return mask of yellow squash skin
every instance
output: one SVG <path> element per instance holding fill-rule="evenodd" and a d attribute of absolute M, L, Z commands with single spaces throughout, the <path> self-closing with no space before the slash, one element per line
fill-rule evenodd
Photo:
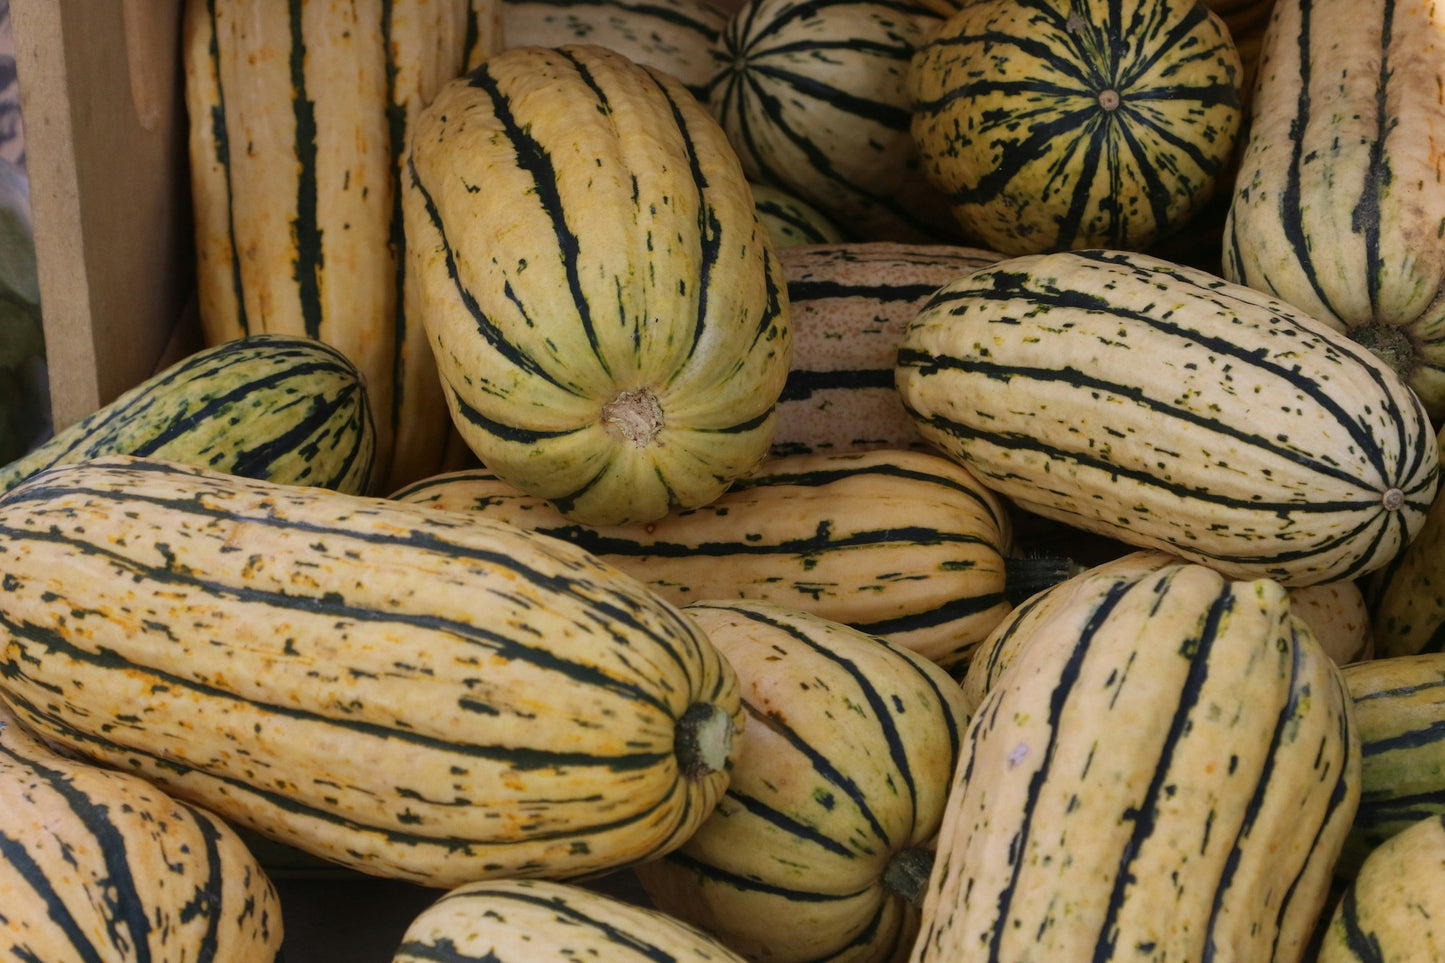
<path fill-rule="evenodd" d="M 830 455 L 794 455 L 770 459 L 709 505 L 673 513 L 654 523 L 592 527 L 573 524 L 543 500 L 520 491 L 484 471 L 460 471 L 422 480 L 392 495 L 396 499 L 451 511 L 468 511 L 574 543 L 645 582 L 655 592 L 677 605 L 716 599 L 767 601 L 798 608 L 885 638 L 949 668 L 964 664 L 975 647 L 1009 611 L 1005 559 L 1012 552 L 1011 523 L 1002 503 L 966 470 L 940 455 L 921 451 L 878 450 Z"/>
<path fill-rule="evenodd" d="M 735 673 L 689 619 L 629 576 L 559 541 L 477 518 L 322 490 L 252 481 L 158 461 L 118 457 L 44 472 L 0 499 L 0 564 L 6 587 L 0 621 L 0 691 L 27 725 L 59 745 L 139 775 L 264 836 L 363 872 L 442 887 L 499 875 L 579 876 L 650 858 L 684 841 L 721 796 L 743 722 Z"/>
<path fill-rule="evenodd" d="M 1342 672 L 1354 704 L 1354 715 L 1362 746 L 1362 798 L 1343 851 L 1335 869 L 1337 878 L 1351 879 L 1371 851 L 1425 816 L 1445 816 L 1445 742 L 1439 735 L 1445 727 L 1445 653 L 1433 652 L 1371 659 L 1345 666 Z"/>
<path fill-rule="evenodd" d="M 1086 572 L 1033 597 L 1034 610 L 1058 606 L 1018 648 L 971 718 L 942 826 L 913 963 L 992 961 L 1065 963 L 1110 959 L 1298 961 L 1327 899 L 1331 870 L 1359 802 L 1360 745 L 1341 671 L 1289 611 L 1287 591 L 1274 580 L 1232 581 L 1205 566 L 1183 563 L 1141 572 Z"/>
<path fill-rule="evenodd" d="M 919 929 L 917 898 L 927 875 L 967 717 L 959 685 L 939 667 L 910 652 L 840 624 L 787 607 L 763 602 L 699 602 L 685 608 L 739 673 L 749 720 L 748 735 L 723 800 L 686 843 L 668 856 L 637 867 L 636 873 L 657 907 L 706 930 L 755 963 L 880 963 L 905 957 Z"/>
<path fill-rule="evenodd" d="M 916 315 L 899 346 L 896 385 L 923 437 L 964 464 L 985 484 L 1030 512 L 1135 546 L 1167 551 L 1241 578 L 1268 577 L 1293 586 L 1358 577 L 1384 566 L 1420 529 L 1440 482 L 1436 439 L 1419 401 L 1398 376 L 1363 346 L 1280 301 L 1201 271 L 1133 252 L 1092 250 L 1014 257 L 977 270 L 942 288 Z"/>
<path fill-rule="evenodd" d="M 426 338 L 407 289 L 399 186 L 408 126 L 441 86 L 501 47 L 501 0 L 355 0 L 345 3 L 268 0 L 185 0 L 182 42 L 201 325 L 207 343 L 216 344 L 250 333 L 274 332 L 318 338 L 337 347 L 360 369 L 373 407 L 377 436 L 377 486 L 385 491 L 448 466 L 449 420 Z"/>
<path fill-rule="evenodd" d="M 1224 240 L 1224 276 L 1269 293 L 1370 346 L 1389 359 L 1422 400 L 1437 425 L 1445 410 L 1445 252 L 1440 227 L 1445 223 L 1445 191 L 1438 146 L 1445 133 L 1445 103 L 1438 92 L 1445 79 L 1445 7 L 1432 3 L 1397 3 L 1392 0 L 1277 0 L 1262 42 L 1249 133 L 1241 155 Z"/>
<path fill-rule="evenodd" d="M 1153 550 L 1129 552 L 1088 568 L 1092 576 L 1022 602 L 1006 616 L 980 645 L 961 678 L 969 712 L 974 711 L 1030 636 L 1059 629 L 1050 627 L 1051 620 L 1061 612 L 1068 618 L 1068 609 L 1056 604 L 1063 591 L 1101 592 L 1110 590 L 1114 580 L 1130 581 L 1157 570 L 1186 561 L 1175 555 Z M 1300 619 L 1333 662 L 1343 667 L 1359 659 L 1368 659 L 1370 637 L 1363 597 L 1354 582 L 1331 582 L 1288 589 L 1291 614 Z"/>
<path fill-rule="evenodd" d="M 445 88 L 419 118 L 413 133 L 405 210 L 411 271 L 454 423 L 481 463 L 514 486 L 552 501 L 567 517 L 589 524 L 644 522 L 710 501 L 765 456 L 775 427 L 775 407 L 791 362 L 791 343 L 784 279 L 737 158 L 711 114 L 675 79 L 596 45 L 510 48 Z"/>
<path fill-rule="evenodd" d="M 271 881 L 234 831 L 215 815 L 174 799 L 134 774 L 112 771 L 59 755 L 23 729 L 0 701 L 0 958 L 41 963 L 141 963 L 159 960 L 216 963 L 267 963 L 278 959 L 283 935 L 281 907 Z"/>
<path fill-rule="evenodd" d="M 796 246 L 779 251 L 788 286 L 795 358 L 778 409 L 778 425 L 771 452 L 775 455 L 855 451 L 882 448 L 929 448 L 901 403 L 893 383 L 892 370 L 903 331 L 931 295 L 942 286 L 1003 257 L 995 252 L 959 245 L 868 241 Z"/>
<path fill-rule="evenodd" d="M 744 963 L 744 958 L 733 953 L 708 935 L 659 912 L 573 885 L 536 879 L 503 879 L 458 885 L 421 912 L 406 929 L 392 963 L 539 963 L 554 960 L 595 960 L 601 963 Z"/>
<path fill-rule="evenodd" d="M 1388 565 L 1376 571 L 1362 585 L 1370 610 L 1373 651 L 1377 657 L 1390 657 L 1445 650 L 1445 566 L 1445 499 L 1437 498 L 1430 505 L 1417 534 Z M 1437 451 L 1445 454 L 1445 433 L 1437 429 Z"/>
<path fill-rule="evenodd" d="M 1336 906 L 1314 963 L 1421 963 L 1445 959 L 1445 817 L 1434 815 L 1419 820 L 1372 852 Z"/>
<path fill-rule="evenodd" d="M 884 0 L 734 0 L 734 12 L 715 44 L 715 70 L 706 96 L 751 178 L 785 187 L 830 216 L 851 240 L 925 243 L 956 239 L 957 233 L 945 201 L 924 177 L 910 132 L 906 78 L 910 58 L 940 21 L 921 5 Z"/>

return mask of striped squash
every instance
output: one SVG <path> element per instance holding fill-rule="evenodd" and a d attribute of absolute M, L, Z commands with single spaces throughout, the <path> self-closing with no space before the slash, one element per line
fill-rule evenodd
<path fill-rule="evenodd" d="M 502 879 L 458 885 L 424 910 L 408 926 L 392 959 L 393 963 L 531 963 L 549 960 L 595 960 L 611 963 L 744 963 L 740 958 L 708 936 L 664 914 L 568 883 L 533 879 Z"/>
<path fill-rule="evenodd" d="M 778 423 L 772 446 L 772 455 L 858 451 L 879 448 L 927 448 L 895 390 L 893 368 L 904 329 L 935 290 L 1002 257 L 992 252 L 965 246 L 874 241 L 802 246 L 779 251 L 787 285 L 794 346 L 793 362 L 778 405 Z"/>
<path fill-rule="evenodd" d="M 517 487 L 550 500 L 566 516 L 587 524 L 645 522 L 710 501 L 766 455 L 791 354 L 786 294 L 781 273 L 734 152 L 705 108 L 674 79 L 597 45 L 509 48 L 440 92 L 415 125 L 405 203 L 409 258 L 453 421 L 482 464 Z"/>
<path fill-rule="evenodd" d="M 975 652 L 961 680 L 967 712 L 973 715 L 1031 639 L 1049 633 L 1069 632 L 1076 609 L 1082 606 L 1097 607 L 1109 594 L 1182 561 L 1177 556 L 1154 550 L 1138 550 L 1093 565 L 1065 580 L 1020 602 L 995 628 Z"/>
<path fill-rule="evenodd" d="M 727 791 L 712 814 L 679 850 L 637 867 L 636 874 L 656 907 L 707 931 L 754 963 L 821 960 L 879 963 L 904 956 L 919 931 L 919 904 L 967 718 L 958 684 L 928 660 L 845 626 L 790 608 L 762 602 L 698 602 L 685 608 L 739 673 L 749 729 Z"/>
<path fill-rule="evenodd" d="M 1144 250 L 1187 223 L 1206 203 L 1232 154 L 1240 123 L 1240 58 L 1219 17 L 1193 0 L 977 0 L 949 17 L 914 55 L 908 74 L 912 136 L 920 149 L 925 175 L 947 199 L 966 236 L 985 247 L 1013 255 L 1092 247 Z"/>
<path fill-rule="evenodd" d="M 313 485 L 358 494 L 369 488 L 375 460 L 375 435 L 366 388 L 355 366 L 335 348 L 307 337 L 257 333 L 197 351 L 126 392 L 0 470 L 0 492 L 7 491 L 45 468 L 107 455 L 126 454 L 175 460 L 229 473 L 281 483 Z"/>
<path fill-rule="evenodd" d="M 839 242 L 843 240 L 843 232 L 834 222 L 814 206 L 802 200 L 791 192 L 770 184 L 750 183 L 757 214 L 768 231 L 774 246 L 781 253 L 783 249 L 796 246 Z"/>
<path fill-rule="evenodd" d="M 569 44 L 589 43 L 609 47 L 639 64 L 660 69 L 681 81 L 697 98 L 706 99 L 708 85 L 717 69 L 717 42 L 729 15 L 711 0 L 501 0 L 502 32 L 507 47 L 526 46 L 560 47 Z"/>
<path fill-rule="evenodd" d="M 1306 625 L 1317 642 L 1336 664 L 1345 667 L 1356 661 L 1369 658 L 1370 642 L 1362 594 L 1352 581 L 1297 586 L 1288 589 L 1291 614 Z M 1020 601 L 976 650 L 961 681 L 968 710 L 974 712 L 1028 638 L 1040 632 L 1050 631 L 1046 623 L 1059 610 L 1056 597 L 1041 594 Z M 1076 574 L 1089 569 L 1092 578 L 1071 584 L 1095 592 L 1109 590 L 1113 580 L 1132 580 L 1184 560 L 1169 553 L 1151 550 L 1138 550 L 1080 567 Z"/>
<path fill-rule="evenodd" d="M 362 872 L 442 887 L 500 875 L 565 877 L 598 872 L 661 855 L 687 838 L 723 792 L 743 721 L 736 675 L 691 621 L 633 579 L 566 544 L 480 519 L 313 488 L 281 486 L 155 460 L 120 457 L 51 469 L 0 498 L 0 562 L 6 589 L 0 616 L 0 690 L 25 724 L 62 747 L 153 780 L 170 792 L 279 842 Z"/>
<path fill-rule="evenodd" d="M 1360 796 L 1360 746 L 1341 672 L 1289 610 L 1287 591 L 1272 580 L 1234 581 L 1205 566 L 1183 563 L 1132 574 L 1087 572 L 1045 591 L 1035 608 L 1050 607 L 972 716 L 947 804 L 912 961 L 1078 961 L 1116 959 L 1298 961 L 1327 898 L 1332 870 Z"/>
<path fill-rule="evenodd" d="M 948 667 L 960 665 L 1011 607 L 1009 588 L 1010 523 L 1001 503 L 965 470 L 940 455 L 921 452 L 878 450 L 840 455 L 800 455 L 771 459 L 708 506 L 672 514 L 656 522 L 623 526 L 582 526 L 570 522 L 541 500 L 521 492 L 484 471 L 461 471 L 418 482 L 392 495 L 396 500 L 454 512 L 469 512 L 572 543 L 642 580 L 656 593 L 677 604 L 719 599 L 768 601 L 801 609 L 887 639 Z"/>
<path fill-rule="evenodd" d="M 1342 671 L 1353 701 L 1354 715 L 1362 746 L 1362 793 L 1358 811 L 1336 871 L 1339 876 L 1352 879 L 1369 853 L 1422 818 L 1445 815 L 1445 722 L 1445 652 L 1372 659 L 1345 666 Z"/>
<path fill-rule="evenodd" d="M 1362 623 L 1363 599 L 1353 582 L 1333 582 L 1288 588 L 1291 615 L 1303 622 L 1322 649 L 1338 665 L 1344 667 L 1369 656 L 1368 623 Z M 961 681 L 968 709 L 974 712 L 1028 639 L 1041 632 L 1051 631 L 1047 621 L 1060 611 L 1056 593 L 1066 590 L 1061 586 L 1041 586 L 1055 589 L 1055 593 L 1042 593 L 1021 601 L 976 650 Z M 1139 550 L 1081 567 L 1075 574 L 1088 570 L 1091 578 L 1070 583 L 1075 589 L 1096 592 L 1108 591 L 1116 581 L 1128 581 L 1184 561 L 1176 555 L 1153 550 Z"/>
<path fill-rule="evenodd" d="M 1252 99 L 1265 32 L 1275 5 L 1275 0 L 1200 0 L 1203 4 L 1221 18 L 1239 54 L 1241 64 L 1240 95 L 1243 114 L 1243 127 L 1247 129 L 1252 111 Z"/>
<path fill-rule="evenodd" d="M 425 334 L 406 289 L 399 177 L 410 124 L 437 89 L 500 46 L 501 0 L 355 0 L 349 3 L 307 3 L 297 0 L 185 0 L 182 47 L 197 261 L 200 323 L 210 345 L 253 333 L 275 332 L 316 337 L 336 346 L 359 367 L 369 391 L 377 428 L 377 484 L 383 491 L 446 467 L 450 425 Z"/>
<path fill-rule="evenodd" d="M 1445 412 L 1445 253 L 1439 241 L 1445 218 L 1445 188 L 1432 132 L 1445 123 L 1445 103 L 1438 92 L 1445 81 L 1444 8 L 1435 4 L 1402 4 L 1386 0 L 1277 0 L 1263 43 L 1249 134 L 1243 149 L 1225 236 L 1225 277 L 1262 290 L 1343 331 L 1388 359 L 1416 392 L 1437 424 Z"/>
<path fill-rule="evenodd" d="M 269 963 L 279 959 L 284 924 L 276 889 L 233 830 L 212 814 L 173 799 L 136 775 L 107 770 L 57 754 L 24 730 L 0 702 L 0 957 L 20 963 L 147 963 L 154 960 L 205 963 Z"/>
<path fill-rule="evenodd" d="M 909 0 L 747 0 L 733 13 L 719 40 L 719 69 L 709 88 L 709 102 L 751 179 L 788 189 L 826 213 L 855 241 L 939 242 L 953 239 L 958 232 L 942 199 L 919 172 L 918 152 L 911 138 L 905 77 L 911 56 L 940 20 Z"/>
<path fill-rule="evenodd" d="M 1437 498 L 1431 504 L 1417 534 L 1391 562 L 1371 575 L 1362 585 L 1372 617 L 1371 632 L 1375 653 L 1379 658 L 1445 651 L 1445 498 Z M 1445 452 L 1445 432 L 1437 431 L 1438 451 Z"/>
<path fill-rule="evenodd" d="M 1432 816 L 1418 821 L 1372 853 L 1337 905 L 1325 931 L 1315 963 L 1403 963 L 1445 960 L 1445 816 Z"/>
<path fill-rule="evenodd" d="M 1382 566 L 1419 531 L 1437 487 L 1438 455 L 1430 424 L 1414 394 L 1375 356 L 1344 336 L 1266 295 L 1208 274 L 1130 252 L 1082 251 L 1023 256 L 986 267 L 940 290 L 905 333 L 898 357 L 897 386 L 924 437 L 963 462 L 985 483 L 1024 509 L 1138 546 L 1163 549 L 1239 577 L 1267 576 L 1292 585 L 1356 578 Z"/>

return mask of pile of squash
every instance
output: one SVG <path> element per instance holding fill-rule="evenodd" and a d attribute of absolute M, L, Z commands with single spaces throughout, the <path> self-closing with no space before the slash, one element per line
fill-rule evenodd
<path fill-rule="evenodd" d="M 207 345 L 0 470 L 0 955 L 29 960 L 280 960 L 287 914 L 256 839 L 332 867 L 436 889 L 395 947 L 394 961 L 567 959 L 764 961 L 1427 960 L 1445 953 L 1445 596 L 1441 570 L 1439 245 L 1445 196 L 1430 138 L 1445 59 L 1434 9 L 1329 0 L 751 0 L 724 9 L 705 0 L 463 0 L 333 5 L 187 0 L 184 39 L 201 315 Z M 633 901 L 591 885 L 621 873 L 646 895 Z"/>

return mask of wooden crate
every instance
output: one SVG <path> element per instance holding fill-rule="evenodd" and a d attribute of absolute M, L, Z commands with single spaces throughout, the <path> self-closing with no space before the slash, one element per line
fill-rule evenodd
<path fill-rule="evenodd" d="M 194 263 L 185 140 L 187 126 L 179 61 L 180 0 L 10 0 L 27 147 L 36 250 L 55 425 L 61 428 L 109 401 L 200 342 L 193 309 Z"/>

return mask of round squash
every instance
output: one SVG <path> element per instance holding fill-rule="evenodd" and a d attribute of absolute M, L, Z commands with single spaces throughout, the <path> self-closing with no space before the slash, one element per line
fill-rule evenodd
<path fill-rule="evenodd" d="M 1209 198 L 1232 153 L 1241 118 L 1239 56 L 1221 19 L 1195 0 L 1075 0 L 1022 4 L 1004 0 L 979 0 L 949 17 L 913 57 L 908 76 L 913 132 L 928 179 L 947 196 L 957 220 L 972 240 L 1009 255 L 1094 246 L 1142 250 L 1187 221 Z"/>
<path fill-rule="evenodd" d="M 411 141 L 410 182 L 404 199 L 411 273 L 453 420 L 482 464 L 518 488 L 547 499 L 569 518 L 592 525 L 651 521 L 670 511 L 707 503 L 766 455 L 792 354 L 785 284 L 741 167 L 720 127 L 678 80 L 597 45 L 510 48 L 446 87 L 420 116 Z"/>

